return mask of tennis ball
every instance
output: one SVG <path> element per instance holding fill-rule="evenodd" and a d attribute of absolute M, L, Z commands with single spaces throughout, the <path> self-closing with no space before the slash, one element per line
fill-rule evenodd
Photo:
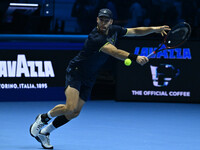
<path fill-rule="evenodd" d="M 130 66 L 132 62 L 128 57 L 127 59 L 125 59 L 124 63 L 126 66 Z"/>

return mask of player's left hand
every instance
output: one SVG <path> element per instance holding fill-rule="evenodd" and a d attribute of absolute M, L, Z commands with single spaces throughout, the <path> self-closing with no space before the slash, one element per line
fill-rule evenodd
<path fill-rule="evenodd" d="M 150 60 L 146 57 L 144 56 L 137 56 L 136 62 L 141 65 L 143 66 L 145 64 Z"/>
<path fill-rule="evenodd" d="M 163 36 L 167 35 L 167 32 L 165 31 L 170 31 L 171 29 L 169 26 L 165 25 L 164 26 L 160 26 L 154 27 L 155 34 L 156 33 L 161 33 L 162 37 Z"/>

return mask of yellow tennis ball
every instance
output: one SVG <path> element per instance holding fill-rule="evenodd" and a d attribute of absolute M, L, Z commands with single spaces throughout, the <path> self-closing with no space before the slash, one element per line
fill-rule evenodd
<path fill-rule="evenodd" d="M 125 59 L 124 63 L 126 66 L 130 66 L 132 62 L 131 59 L 127 58 L 128 59 Z"/>

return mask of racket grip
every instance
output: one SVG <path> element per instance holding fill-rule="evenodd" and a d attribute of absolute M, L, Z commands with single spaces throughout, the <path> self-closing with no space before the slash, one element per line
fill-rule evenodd
<path fill-rule="evenodd" d="M 155 51 L 154 51 L 148 55 L 147 58 L 148 58 L 155 54 Z"/>

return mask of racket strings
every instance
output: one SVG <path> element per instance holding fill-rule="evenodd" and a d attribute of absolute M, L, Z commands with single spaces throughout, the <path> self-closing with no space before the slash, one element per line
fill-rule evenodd
<path fill-rule="evenodd" d="M 176 47 L 177 45 L 181 45 L 184 41 L 188 39 L 190 35 L 190 26 L 189 26 L 186 24 L 181 24 L 177 26 L 171 30 L 168 34 L 166 40 L 165 38 L 165 43 L 167 46 L 168 47 Z"/>

